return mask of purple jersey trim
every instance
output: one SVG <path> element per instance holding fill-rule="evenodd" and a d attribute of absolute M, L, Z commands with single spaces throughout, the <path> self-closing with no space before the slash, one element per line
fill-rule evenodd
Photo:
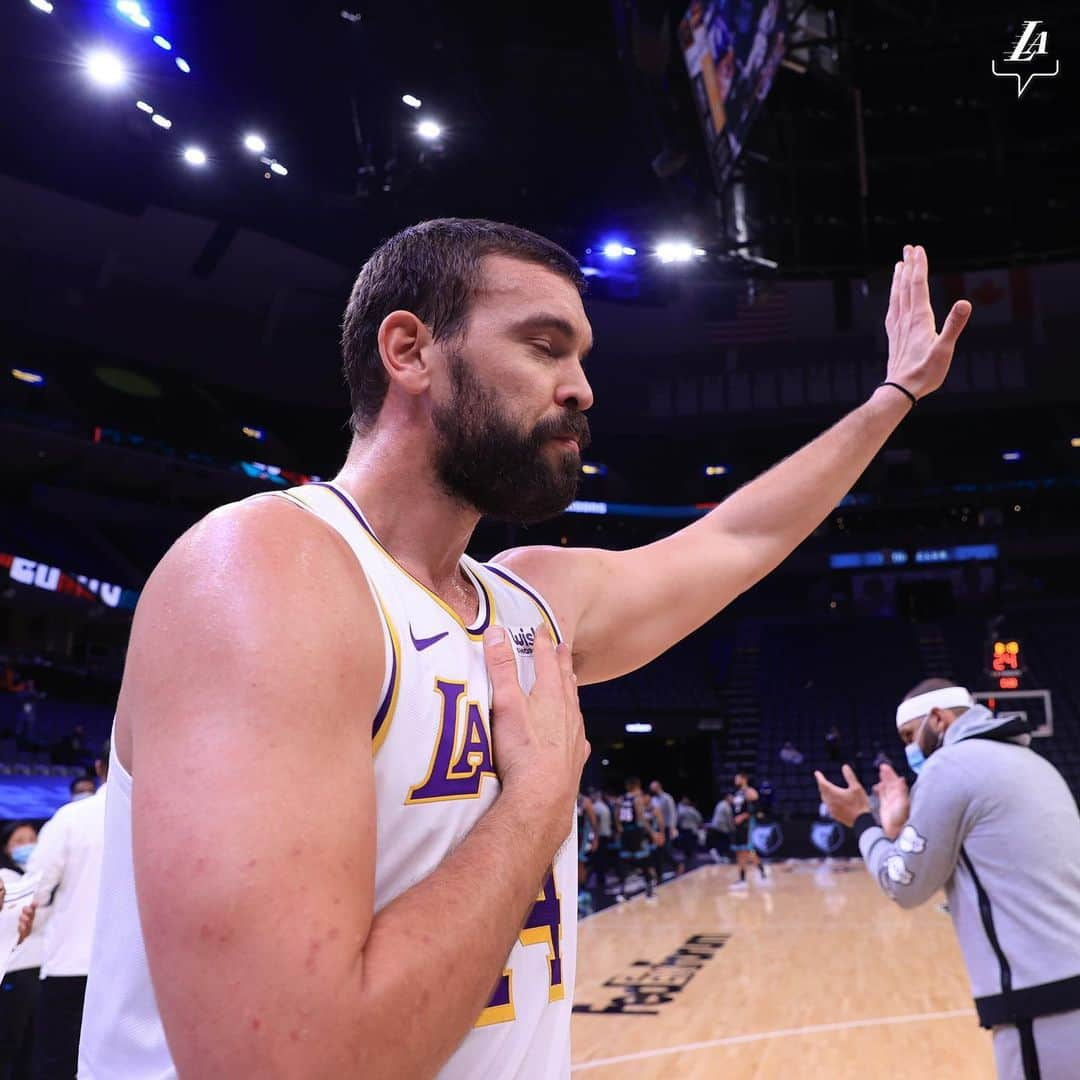
<path fill-rule="evenodd" d="M 376 741 L 381 729 L 386 721 L 390 711 L 397 687 L 399 662 L 397 652 L 392 633 L 390 633 L 391 647 L 391 670 L 386 692 L 382 702 L 374 717 L 372 725 L 372 740 Z M 390 630 L 389 623 L 387 623 L 388 634 Z"/>
<path fill-rule="evenodd" d="M 545 616 L 555 635 L 558 643 L 562 643 L 562 636 L 558 624 L 546 603 L 537 593 L 513 576 L 496 566 L 488 563 L 485 568 L 530 597 Z"/>
<path fill-rule="evenodd" d="M 334 485 L 328 482 L 316 481 L 310 486 L 318 486 L 326 488 L 339 498 L 382 551 L 388 556 L 409 579 L 415 581 L 411 574 L 397 563 L 392 554 L 381 542 L 375 532 L 354 502 Z M 479 624 L 465 627 L 467 633 L 474 636 L 481 636 L 490 623 L 493 609 L 492 597 L 478 576 L 461 564 L 478 590 L 478 600 L 483 608 L 478 614 Z M 417 582 L 420 587 L 428 590 Z"/>

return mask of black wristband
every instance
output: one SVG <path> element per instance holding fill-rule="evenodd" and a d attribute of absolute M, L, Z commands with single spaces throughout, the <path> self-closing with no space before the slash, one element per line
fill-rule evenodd
<path fill-rule="evenodd" d="M 913 407 L 918 401 L 917 397 L 904 387 L 896 382 L 888 381 L 884 381 L 878 385 L 878 388 L 883 387 L 891 387 L 896 389 L 906 396 L 910 401 Z"/>
<path fill-rule="evenodd" d="M 852 829 L 856 842 L 858 842 L 862 834 L 870 828 L 877 827 L 877 822 L 875 821 L 871 812 L 867 811 L 859 815 L 853 823 Z"/>

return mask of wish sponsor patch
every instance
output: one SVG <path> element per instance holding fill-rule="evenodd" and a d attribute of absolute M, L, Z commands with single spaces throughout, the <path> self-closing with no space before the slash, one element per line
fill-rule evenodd
<path fill-rule="evenodd" d="M 536 627 L 515 627 L 507 626 L 507 630 L 516 652 L 523 656 L 533 656 L 536 632 Z"/>

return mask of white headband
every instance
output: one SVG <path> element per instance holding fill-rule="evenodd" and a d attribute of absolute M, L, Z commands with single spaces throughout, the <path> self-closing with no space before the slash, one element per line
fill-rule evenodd
<path fill-rule="evenodd" d="M 934 708 L 950 708 L 971 707 L 976 703 L 966 688 L 958 686 L 951 686 L 921 694 L 901 703 L 897 708 L 896 721 L 898 729 L 911 720 L 925 716 Z"/>

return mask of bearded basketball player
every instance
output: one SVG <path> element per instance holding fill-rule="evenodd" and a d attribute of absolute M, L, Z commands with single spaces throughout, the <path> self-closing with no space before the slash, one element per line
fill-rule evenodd
<path fill-rule="evenodd" d="M 360 271 L 345 314 L 343 347 L 355 432 L 346 462 L 334 481 L 256 497 L 216 510 L 177 541 L 153 572 L 136 611 L 114 728 L 103 882 L 80 1054 L 82 1080 L 153 1077 L 566 1078 L 576 951 L 574 807 L 586 746 L 575 686 L 611 679 L 644 665 L 697 628 L 778 564 L 832 510 L 918 399 L 941 385 L 971 306 L 955 305 L 938 334 L 928 295 L 926 253 L 909 246 L 895 269 L 888 315 L 888 382 L 830 430 L 691 525 L 658 543 L 628 551 L 521 548 L 482 564 L 464 554 L 480 515 L 528 523 L 560 513 L 574 497 L 593 398 L 584 362 L 592 344 L 578 265 L 563 249 L 519 227 L 449 218 L 419 224 L 387 240 Z"/>

